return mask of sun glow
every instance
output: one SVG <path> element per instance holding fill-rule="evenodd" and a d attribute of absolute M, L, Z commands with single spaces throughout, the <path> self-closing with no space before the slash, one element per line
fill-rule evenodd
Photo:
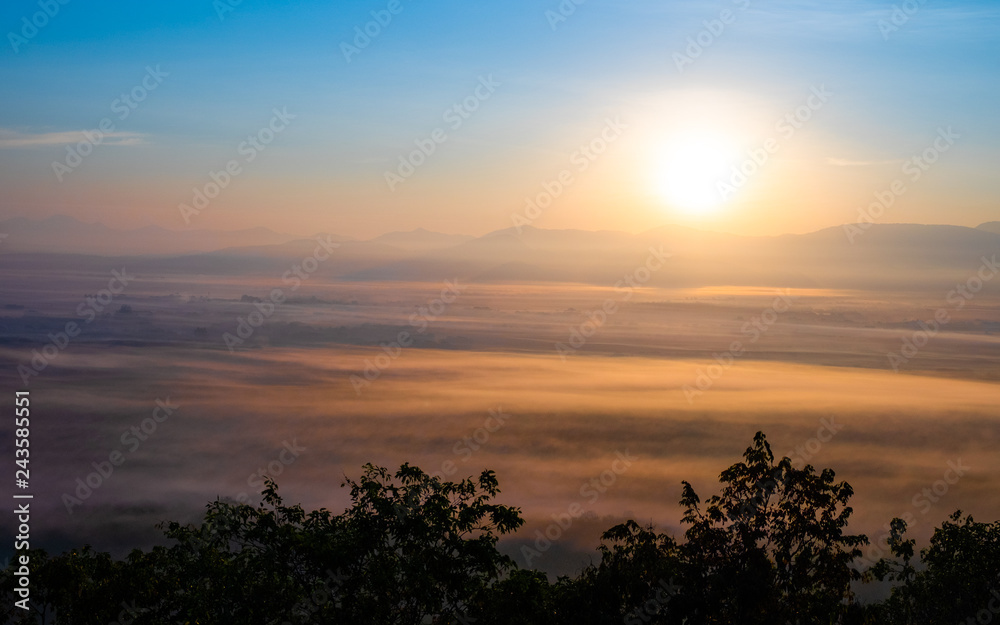
<path fill-rule="evenodd" d="M 674 210 L 691 215 L 704 215 L 717 211 L 726 200 L 718 187 L 720 181 L 725 180 L 738 152 L 734 145 L 725 138 L 708 134 L 691 134 L 670 140 L 665 154 L 654 172 L 654 182 L 660 195 Z"/>

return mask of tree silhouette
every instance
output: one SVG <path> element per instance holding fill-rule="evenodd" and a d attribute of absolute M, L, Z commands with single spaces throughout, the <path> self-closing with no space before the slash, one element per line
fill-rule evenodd
<path fill-rule="evenodd" d="M 85 546 L 51 558 L 41 550 L 30 551 L 31 611 L 17 609 L 18 559 L 0 573 L 0 611 L 5 623 L 170 625 L 179 624 L 297 625 L 301 624 L 434 625 L 570 625 L 859 624 L 918 625 L 999 622 L 1000 613 L 1000 522 L 979 523 L 957 512 L 941 526 L 915 563 L 914 541 L 904 539 L 905 522 L 894 518 L 889 544 L 894 560 L 881 560 L 865 576 L 897 583 L 889 599 L 875 606 L 855 604 L 850 585 L 861 576 L 851 567 L 867 537 L 845 534 L 853 491 L 830 470 L 795 469 L 788 458 L 776 460 L 764 435 L 758 432 L 741 460 L 720 474 L 721 491 L 703 503 L 689 482 L 682 482 L 683 541 L 630 520 L 606 530 L 598 547 L 599 561 L 551 584 L 543 572 L 520 569 L 497 549 L 498 539 L 523 525 L 519 509 L 493 503 L 500 491 L 494 472 L 455 482 L 443 481 L 405 463 L 395 472 L 368 464 L 358 480 L 343 479 L 352 503 L 343 514 L 284 505 L 275 483 L 267 479 L 260 506 L 215 500 L 208 505 L 199 524 L 164 523 L 160 526 L 172 545 L 132 551 L 123 561 Z"/>
<path fill-rule="evenodd" d="M 689 524 L 681 550 L 685 570 L 680 580 L 683 591 L 675 607 L 693 622 L 747 624 L 785 622 L 825 623 L 843 614 L 845 603 L 852 599 L 850 583 L 861 576 L 848 565 L 861 554 L 859 546 L 868 543 L 866 536 L 844 534 L 852 510 L 847 504 L 854 491 L 847 482 L 835 483 L 835 473 L 828 468 L 817 474 L 811 464 L 796 470 L 788 457 L 777 462 L 763 433 L 756 433 L 753 444 L 744 452 L 744 461 L 735 464 L 721 474 L 722 493 L 708 499 L 705 509 L 690 483 L 685 482 L 681 502 L 687 509 L 682 522 Z"/>
<path fill-rule="evenodd" d="M 611 528 L 602 535 L 602 542 L 599 548 L 601 559 L 599 563 L 585 568 L 576 580 L 563 579 L 559 585 L 558 605 L 561 622 L 586 624 L 593 623 L 666 623 L 669 603 L 675 592 L 673 581 L 678 577 L 681 564 L 678 546 L 673 538 L 664 534 L 656 534 L 653 527 L 642 527 L 632 519 Z"/>
<path fill-rule="evenodd" d="M 899 518 L 892 520 L 889 546 L 895 560 L 881 559 L 869 572 L 874 579 L 902 582 L 894 588 L 890 597 L 880 608 L 880 620 L 890 625 L 927 625 L 941 623 L 978 623 L 982 625 L 1000 622 L 1000 522 L 986 523 L 975 522 L 971 514 L 962 520 L 961 511 L 956 511 L 934 532 L 929 546 L 920 552 L 922 566 L 918 567 L 911 562 L 914 555 L 914 540 L 903 540 L 906 529 L 906 522 Z"/>

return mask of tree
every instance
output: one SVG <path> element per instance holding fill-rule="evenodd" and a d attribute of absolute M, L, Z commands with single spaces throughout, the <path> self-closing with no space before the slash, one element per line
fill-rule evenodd
<path fill-rule="evenodd" d="M 62 625 L 106 624 L 116 620 L 122 609 L 119 603 L 127 598 L 124 582 L 124 563 L 113 560 L 109 554 L 95 551 L 88 545 L 51 558 L 44 550 L 36 549 L 18 553 L 28 557 L 30 599 L 27 611 L 16 606 L 14 588 L 18 585 L 17 576 L 13 574 L 21 565 L 17 557 L 0 576 L 0 593 L 5 599 L 0 612 L 6 623 L 58 623 Z"/>
<path fill-rule="evenodd" d="M 705 509 L 690 483 L 684 482 L 681 502 L 687 509 L 682 521 L 689 525 L 681 549 L 684 566 L 680 581 L 682 591 L 672 605 L 693 623 L 829 623 L 844 613 L 844 605 L 852 598 L 850 583 L 861 576 L 848 565 L 862 553 L 858 547 L 867 543 L 867 537 L 843 534 L 852 510 L 847 504 L 854 491 L 847 482 L 835 483 L 835 473 L 828 468 L 817 474 L 811 464 L 796 470 L 787 457 L 777 462 L 763 433 L 757 433 L 743 460 L 721 473 L 722 493 L 708 499 Z"/>
<path fill-rule="evenodd" d="M 459 619 L 487 588 L 513 567 L 513 561 L 495 550 L 498 537 L 521 526 L 520 510 L 490 502 L 500 493 L 495 474 L 485 470 L 476 481 L 444 482 L 404 463 L 393 476 L 384 468 L 367 465 L 360 481 L 347 480 L 353 507 L 338 516 L 324 508 L 306 513 L 300 505 L 284 506 L 275 483 L 268 479 L 260 506 L 219 501 L 211 502 L 198 526 L 171 522 L 159 526 L 175 545 L 132 552 L 123 562 L 86 548 L 53 558 L 36 551 L 31 552 L 32 614 L 13 608 L 16 565 L 9 565 L 0 576 L 7 619 L 43 623 L 41 615 L 57 613 L 59 625 L 124 622 L 136 625 L 175 623 L 267 625 L 287 623 L 325 623 L 379 625 L 415 625 L 432 618 L 444 623 Z"/>
<path fill-rule="evenodd" d="M 861 576 L 851 566 L 868 538 L 845 534 L 853 491 L 830 470 L 795 469 L 787 457 L 776 461 L 764 434 L 758 432 L 742 459 L 720 474 L 721 492 L 703 503 L 689 482 L 683 482 L 683 541 L 629 519 L 602 534 L 599 562 L 552 584 L 543 572 L 519 569 L 496 549 L 500 537 L 523 525 L 519 509 L 493 503 L 500 491 L 494 472 L 456 482 L 443 481 L 405 463 L 395 472 L 368 464 L 357 481 L 345 477 L 342 487 L 349 487 L 351 505 L 343 514 L 284 505 L 274 481 L 267 479 L 260 506 L 212 501 L 197 524 L 166 523 L 160 526 L 173 545 L 132 551 L 123 561 L 85 547 L 52 558 L 40 550 L 29 551 L 32 613 L 13 607 L 21 574 L 17 559 L 0 573 L 0 614 L 7 623 L 126 624 L 367 625 L 558 625 L 663 625 L 873 623 L 891 625 L 988 624 L 1000 617 L 1000 522 L 978 523 L 956 511 L 934 534 L 930 544 L 915 561 L 914 541 L 904 539 L 906 523 L 894 518 L 888 544 L 895 560 L 881 560 L 865 576 L 898 584 L 881 606 L 854 604 L 850 584 Z"/>
<path fill-rule="evenodd" d="M 483 589 L 466 618 L 456 619 L 456 623 L 482 625 L 531 625 L 545 623 L 558 623 L 571 622 L 562 617 L 556 606 L 556 594 L 545 573 L 533 570 L 514 569 L 509 572 L 506 577 Z"/>
<path fill-rule="evenodd" d="M 498 482 L 493 471 L 483 471 L 477 481 L 445 482 L 407 464 L 403 464 L 392 480 L 387 470 L 368 464 L 360 481 L 345 480 L 350 489 L 353 505 L 343 516 L 344 531 L 349 538 L 347 559 L 342 564 L 345 580 L 342 588 L 346 615 L 358 623 L 419 624 L 426 617 L 436 618 L 441 622 L 457 621 L 464 617 L 476 598 L 505 572 L 514 567 L 514 561 L 495 550 L 499 535 L 512 532 L 523 524 L 519 509 L 489 503 L 499 492 Z"/>
<path fill-rule="evenodd" d="M 665 623 L 671 599 L 675 593 L 674 582 L 680 570 L 679 549 L 674 539 L 666 534 L 657 534 L 652 526 L 642 527 L 632 519 L 611 528 L 603 534 L 599 550 L 601 557 L 599 564 L 588 566 L 576 580 L 562 579 L 558 587 L 558 611 L 563 622 L 578 624 L 613 624 Z"/>
<path fill-rule="evenodd" d="M 901 582 L 881 608 L 883 623 L 909 625 L 1000 622 L 1000 522 L 987 523 L 975 522 L 971 514 L 962 520 L 961 510 L 955 512 L 935 530 L 928 547 L 920 552 L 922 567 L 913 566 L 914 540 L 903 540 L 906 529 L 906 522 L 898 518 L 892 520 L 889 546 L 895 560 L 882 559 L 868 572 L 871 578 Z"/>

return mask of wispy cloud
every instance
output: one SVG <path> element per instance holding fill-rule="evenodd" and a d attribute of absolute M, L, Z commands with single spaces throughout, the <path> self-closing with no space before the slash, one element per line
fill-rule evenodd
<path fill-rule="evenodd" d="M 839 167 L 858 167 L 869 166 L 888 165 L 902 162 L 899 160 L 857 160 L 831 157 L 827 157 L 827 162 L 831 165 Z"/>
<path fill-rule="evenodd" d="M 87 140 L 83 131 L 69 131 L 42 133 L 28 133 L 20 132 L 9 129 L 0 128 L 0 149 L 7 148 L 16 148 L 71 144 Z M 132 146 L 144 144 L 145 134 L 131 132 L 112 132 L 103 134 L 101 145 Z"/>
<path fill-rule="evenodd" d="M 819 36 L 839 40 L 870 40 L 881 43 L 881 37 L 872 39 L 871 32 L 878 32 L 878 22 L 892 20 L 895 6 L 892 2 L 864 1 L 833 4 L 817 0 L 777 0 L 764 6 L 755 3 L 746 13 L 759 18 L 748 22 L 761 33 L 779 33 L 809 37 Z M 1000 7 L 985 2 L 982 6 L 969 6 L 921 7 L 918 12 L 921 19 L 905 24 L 905 28 L 932 33 L 939 38 L 994 36 L 996 19 L 1000 19 Z M 917 17 L 917 13 L 911 13 L 911 17 Z"/>

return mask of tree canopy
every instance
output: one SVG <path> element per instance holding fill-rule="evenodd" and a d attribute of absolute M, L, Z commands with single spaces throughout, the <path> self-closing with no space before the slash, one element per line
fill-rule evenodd
<path fill-rule="evenodd" d="M 868 538 L 846 533 L 853 489 L 830 469 L 794 468 L 788 458 L 776 459 L 764 435 L 758 432 L 742 459 L 720 474 L 721 491 L 703 502 L 690 483 L 682 482 L 683 536 L 678 538 L 630 520 L 610 528 L 602 536 L 596 563 L 553 582 L 541 571 L 520 569 L 496 548 L 501 537 L 515 532 L 524 524 L 520 509 L 497 503 L 499 484 L 493 471 L 452 483 L 404 463 L 397 471 L 366 464 L 359 480 L 345 479 L 352 505 L 341 514 L 285 505 L 274 482 L 267 479 L 259 506 L 218 500 L 208 504 L 199 524 L 164 523 L 160 526 L 170 545 L 134 551 L 120 561 L 86 546 L 53 557 L 38 549 L 28 552 L 31 582 L 30 611 L 17 608 L 18 558 L 0 573 L 1 612 L 8 623 L 262 625 L 309 624 L 573 624 L 741 624 L 886 623 L 892 625 L 994 622 L 1000 612 L 1000 522 L 979 523 L 957 512 L 936 530 L 929 546 L 917 554 L 913 540 L 904 540 L 905 522 L 894 518 L 889 543 L 892 559 L 883 559 L 864 574 L 864 580 L 888 580 L 895 584 L 886 601 L 861 606 L 851 589 L 862 578 L 857 561 Z"/>

